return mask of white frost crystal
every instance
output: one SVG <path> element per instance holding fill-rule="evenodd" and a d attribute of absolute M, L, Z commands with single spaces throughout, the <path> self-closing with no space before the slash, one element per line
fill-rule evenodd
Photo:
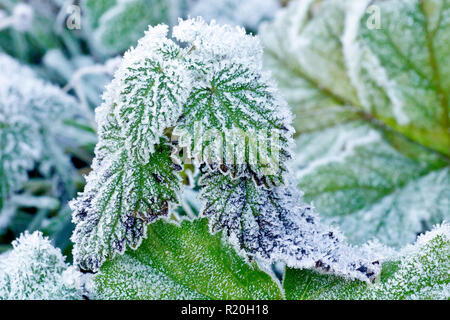
<path fill-rule="evenodd" d="M 67 264 L 59 249 L 52 246 L 48 238 L 42 236 L 42 233 L 37 231 L 31 234 L 26 232 L 13 242 L 13 250 L 0 260 L 0 299 L 46 299 L 82 299 L 79 290 L 81 287 L 81 274 Z"/>

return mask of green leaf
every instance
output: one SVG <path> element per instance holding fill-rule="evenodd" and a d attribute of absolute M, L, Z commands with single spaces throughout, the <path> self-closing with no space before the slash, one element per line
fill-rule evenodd
<path fill-rule="evenodd" d="M 385 128 L 389 128 L 431 149 L 450 156 L 449 114 L 450 70 L 446 60 L 449 54 L 448 41 L 450 26 L 447 16 L 450 11 L 450 4 L 446 0 L 405 1 L 371 1 L 308 0 L 304 1 L 294 1 L 281 13 L 273 24 L 264 26 L 260 33 L 266 48 L 265 61 L 279 81 L 281 89 L 297 116 L 296 130 L 306 132 L 357 118 L 366 120 Z M 371 26 L 372 11 L 366 9 L 369 4 L 380 10 L 381 24 L 378 29 Z"/>
<path fill-rule="evenodd" d="M 165 139 L 164 131 L 175 124 L 190 89 L 190 83 L 180 56 L 180 49 L 170 40 L 166 38 L 167 26 L 159 26 L 149 29 L 145 37 L 139 41 L 137 48 L 126 53 L 123 62 L 104 95 L 104 102 L 97 110 L 97 122 L 99 126 L 99 141 L 96 147 L 96 156 L 83 193 L 70 206 L 75 211 L 73 220 L 77 225 L 73 236 L 75 264 L 86 270 L 97 270 L 104 261 L 124 252 L 127 245 L 137 249 L 146 232 L 146 224 L 153 222 L 156 218 L 167 214 L 174 203 L 178 203 L 178 193 L 180 189 L 180 177 L 174 172 L 176 168 L 171 159 L 172 150 Z"/>
<path fill-rule="evenodd" d="M 450 106 L 449 94 L 450 90 L 450 67 L 448 61 L 450 50 L 448 43 L 450 35 L 450 4 L 447 0 L 403 1 L 391 1 L 375 1 L 373 4 L 379 7 L 382 18 L 381 28 L 377 30 L 370 30 L 366 25 L 368 14 L 361 16 L 359 31 L 355 40 L 377 60 L 377 65 L 365 64 L 350 66 L 352 73 L 354 68 L 360 68 L 353 71 L 356 75 L 354 81 L 359 83 L 361 96 L 368 96 L 385 94 L 390 98 L 385 104 L 374 101 L 369 105 L 364 106 L 377 118 L 402 134 L 432 149 L 450 156 L 450 124 L 449 120 Z M 366 72 L 373 79 L 384 82 L 382 88 L 374 87 L 371 82 L 364 81 Z M 377 79 L 377 74 L 383 74 L 383 79 Z M 360 57 L 353 57 L 357 62 Z M 368 57 L 363 54 L 360 59 Z"/>
<path fill-rule="evenodd" d="M 21 65 L 15 60 L 4 54 L 0 54 L 0 68 L 2 72 L 0 76 L 0 210 L 4 207 L 13 193 L 21 189 L 28 178 L 28 172 L 35 168 L 46 178 L 52 178 L 60 185 L 59 190 L 51 190 L 59 196 L 72 196 L 73 188 L 73 177 L 75 172 L 65 149 L 67 142 L 73 143 L 73 139 L 67 136 L 66 132 L 67 128 L 64 123 L 66 119 L 80 117 L 80 110 L 72 97 L 64 93 L 57 87 L 43 81 L 29 68 Z"/>
<path fill-rule="evenodd" d="M 249 264 L 232 249 L 222 243 L 220 235 L 209 235 L 206 218 L 191 222 L 184 219 L 179 226 L 169 222 L 160 220 L 149 227 L 147 238 L 137 251 L 127 251 L 124 255 L 104 263 L 99 273 L 95 275 L 94 282 L 96 291 L 95 298 L 106 299 L 282 299 L 282 294 L 278 285 L 269 275 L 259 270 L 255 263 Z"/>
<path fill-rule="evenodd" d="M 389 245 L 400 247 L 415 240 L 417 235 L 429 229 L 432 225 L 450 218 L 448 195 L 450 191 L 449 155 L 450 145 L 448 124 L 445 119 L 449 108 L 447 99 L 450 77 L 444 52 L 449 49 L 445 41 L 450 35 L 448 24 L 448 1 L 373 1 L 369 3 L 380 10 L 381 24 L 379 29 L 372 27 L 373 10 L 368 10 L 369 1 L 294 1 L 280 13 L 275 22 L 262 28 L 261 35 L 266 48 L 265 61 L 279 82 L 280 87 L 297 116 L 295 126 L 300 135 L 297 141 L 295 169 L 299 188 L 305 192 L 305 201 L 312 202 L 327 222 L 336 223 L 351 241 L 358 244 L 376 238 Z"/>
<path fill-rule="evenodd" d="M 399 257 L 384 263 L 380 280 L 374 284 L 367 284 L 356 280 L 350 281 L 333 276 L 320 274 L 314 271 L 287 269 L 284 281 L 284 287 L 287 299 L 315 300 L 322 299 L 392 299 L 449 299 L 450 273 L 450 226 L 446 224 L 437 227 L 432 231 L 420 237 L 416 244 L 409 246 L 402 250 Z"/>
<path fill-rule="evenodd" d="M 449 201 L 447 195 L 450 191 L 450 172 L 438 158 L 407 142 L 406 148 L 415 155 L 410 157 L 401 152 L 405 146 L 396 148 L 387 141 L 387 137 L 369 125 L 358 123 L 353 123 L 342 126 L 329 128 L 315 133 L 301 135 L 297 144 L 298 156 L 294 165 L 299 188 L 305 192 L 304 197 L 307 202 L 313 202 L 327 222 L 338 224 L 349 240 L 355 243 L 363 243 L 375 237 L 388 245 L 399 247 L 413 242 L 418 234 L 427 230 L 434 224 L 439 223 L 450 217 L 448 209 Z"/>
<path fill-rule="evenodd" d="M 261 28 L 259 35 L 264 46 L 264 65 L 270 70 L 277 81 L 280 90 L 295 114 L 294 125 L 297 133 L 308 132 L 357 118 L 359 104 L 356 92 L 347 74 L 341 38 L 345 24 L 345 1 L 340 0 L 322 1 L 306 0 L 304 1 L 291 1 L 287 8 L 279 12 L 275 21 L 270 24 L 264 24 Z"/>
<path fill-rule="evenodd" d="M 103 14 L 104 14 L 111 8 L 117 4 L 117 0 L 87 0 L 81 3 L 85 6 L 84 7 L 85 13 L 88 20 L 91 28 L 96 29 L 99 25 L 100 20 Z"/>
<path fill-rule="evenodd" d="M 87 185 L 83 193 L 75 200 L 71 202 L 71 207 L 74 211 L 73 222 L 77 224 L 72 239 L 75 244 L 73 252 L 75 264 L 86 270 L 97 270 L 104 261 L 112 258 L 118 253 L 124 253 L 127 245 L 133 248 L 138 247 L 146 233 L 146 225 L 161 216 L 167 215 L 172 203 L 178 202 L 179 178 L 173 170 L 169 147 L 161 143 L 151 155 L 147 164 L 137 164 L 130 163 L 126 153 L 121 151 L 114 155 L 109 155 L 109 159 L 102 162 L 97 160 L 93 165 L 93 170 L 87 179 Z"/>

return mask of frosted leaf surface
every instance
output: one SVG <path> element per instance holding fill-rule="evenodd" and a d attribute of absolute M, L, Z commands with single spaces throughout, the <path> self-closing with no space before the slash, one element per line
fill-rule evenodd
<path fill-rule="evenodd" d="M 365 281 L 372 280 L 378 275 L 380 262 L 359 248 L 349 246 L 338 231 L 328 227 L 320 222 L 319 218 L 311 207 L 303 204 L 301 193 L 292 186 L 282 186 L 269 190 L 257 186 L 249 179 L 240 179 L 232 180 L 226 176 L 214 174 L 203 176 L 200 183 L 203 187 L 200 196 L 205 202 L 202 214 L 210 219 L 211 232 L 217 232 L 223 230 L 230 242 L 245 254 L 253 256 L 266 262 L 283 261 L 289 266 L 295 268 L 315 268 L 322 271 L 338 274 L 345 277 L 361 279 Z"/>
<path fill-rule="evenodd" d="M 442 226 L 436 226 L 433 230 L 419 237 L 415 245 L 409 245 L 400 251 L 397 256 L 384 263 L 380 281 L 369 285 L 359 281 L 347 281 L 337 277 L 328 275 L 322 275 L 313 271 L 287 269 L 284 284 L 287 299 L 366 299 L 370 300 L 377 299 L 395 300 L 400 299 L 437 299 L 448 300 L 450 296 L 449 290 L 450 278 L 450 226 L 445 222 Z"/>
<path fill-rule="evenodd" d="M 297 158 L 292 166 L 297 178 L 299 188 L 305 192 L 305 201 L 314 203 L 326 222 L 336 223 L 352 242 L 361 244 L 373 238 L 377 238 L 387 245 L 400 247 L 413 242 L 418 234 L 427 230 L 433 225 L 450 218 L 448 195 L 450 191 L 450 176 L 448 168 L 439 158 L 401 139 L 396 141 L 367 124 L 356 122 L 302 135 L 297 142 Z"/>
<path fill-rule="evenodd" d="M 84 7 L 87 20 L 88 18 L 90 28 L 94 29 L 98 28 L 100 20 L 103 14 L 113 7 L 117 4 L 117 0 L 87 0 L 81 3 Z"/>
<path fill-rule="evenodd" d="M 42 236 L 42 232 L 34 232 L 32 235 L 26 232 L 12 243 L 14 249 L 0 260 L 0 300 L 18 300 L 81 299 L 80 291 L 81 279 L 81 274 L 67 264 L 59 249 L 52 246 L 48 238 Z"/>
<path fill-rule="evenodd" d="M 216 20 L 218 24 L 238 25 L 244 27 L 253 31 L 257 30 L 259 25 L 262 21 L 271 20 L 276 12 L 280 7 L 279 1 L 273 0 L 263 0 L 265 1 L 256 0 L 191 0 L 192 4 L 188 12 L 191 17 L 201 16 L 207 21 Z"/>
<path fill-rule="evenodd" d="M 186 44 L 190 49 L 189 58 L 195 68 L 193 74 L 197 84 L 193 90 L 184 107 L 182 116 L 175 131 L 178 136 L 186 135 L 194 138 L 182 144 L 190 149 L 197 159 L 197 153 L 203 152 L 206 144 L 218 144 L 220 149 L 218 157 L 211 160 L 209 167 L 214 170 L 218 170 L 222 159 L 225 168 L 221 170 L 235 176 L 253 176 L 258 183 L 277 184 L 283 179 L 281 173 L 286 170 L 284 162 L 290 157 L 289 149 L 293 130 L 290 126 L 292 116 L 287 106 L 267 73 L 262 70 L 262 48 L 257 37 L 246 35 L 244 29 L 237 27 L 221 26 L 214 23 L 206 24 L 201 18 L 181 21 L 174 29 L 173 34 L 176 39 Z M 269 139 L 259 139 L 260 146 L 253 154 L 249 149 L 258 143 L 245 142 L 260 135 L 273 137 L 277 135 L 276 141 L 269 146 Z M 262 160 L 262 153 L 278 154 L 278 159 L 268 160 L 267 165 Z M 208 142 L 196 141 L 196 137 L 203 137 Z M 268 166 L 273 173 L 267 174 L 263 173 Z M 197 164 L 205 163 L 203 157 Z M 224 155 L 220 161 L 220 154 Z"/>
<path fill-rule="evenodd" d="M 230 234 L 233 242 L 248 245 L 247 253 L 272 262 L 280 259 L 295 267 L 319 269 L 358 279 L 373 280 L 378 275 L 379 263 L 359 249 L 346 245 L 336 231 L 326 228 L 308 208 L 302 206 L 299 191 L 282 186 L 287 169 L 285 162 L 289 158 L 293 130 L 290 126 L 293 116 L 267 73 L 262 70 L 262 48 L 257 38 L 246 34 L 243 28 L 208 24 L 200 18 L 180 21 L 173 31 L 173 37 L 184 44 L 182 49 L 166 37 L 168 27 L 164 26 L 151 27 L 144 38 L 140 40 L 137 48 L 126 53 L 122 64 L 104 95 L 104 103 L 96 110 L 100 138 L 96 148 L 96 157 L 84 193 L 70 204 L 74 211 L 73 220 L 77 225 L 73 236 L 75 264 L 84 269 L 96 271 L 105 261 L 125 252 L 127 245 L 136 250 L 146 234 L 146 224 L 168 213 L 171 204 L 178 201 L 179 180 L 173 171 L 181 166 L 172 164 L 170 149 L 165 143 L 165 134 L 177 137 L 173 144 L 190 149 L 195 154 L 189 154 L 206 175 L 202 181 L 207 213 L 213 225 L 218 221 Z M 219 151 L 233 156 L 230 162 L 216 157 L 210 162 L 197 158 L 197 152 L 201 153 L 213 143 L 219 146 Z M 251 138 L 261 145 L 260 133 L 277 131 L 279 139 L 264 140 L 256 155 L 251 150 L 256 145 L 247 143 Z M 243 223 L 243 229 L 236 229 L 227 222 Z M 213 137 L 213 141 L 195 140 L 196 136 Z M 238 129 L 248 136 L 233 136 L 233 129 Z M 273 163 L 277 166 L 275 171 L 269 173 L 265 170 Z M 260 217 L 265 225 L 259 227 L 255 217 Z M 183 131 L 194 141 L 184 140 Z M 269 163 L 263 162 L 263 154 L 269 157 Z M 234 199 L 234 204 L 226 202 L 230 197 Z M 273 156 L 279 151 L 279 159 Z"/>
<path fill-rule="evenodd" d="M 18 190 L 27 179 L 27 171 L 33 169 L 38 161 L 40 172 L 45 176 L 49 176 L 53 168 L 56 173 L 55 177 L 67 189 L 71 188 L 71 176 L 73 169 L 69 159 L 65 153 L 63 139 L 69 139 L 65 133 L 66 129 L 64 121 L 68 119 L 75 119 L 80 112 L 75 100 L 63 92 L 57 87 L 38 79 L 32 70 L 27 67 L 21 65 L 13 59 L 6 55 L 0 53 L 0 210 L 13 192 Z M 57 190 L 61 193 L 65 190 Z"/>
<path fill-rule="evenodd" d="M 83 193 L 70 204 L 74 212 L 73 220 L 77 225 L 72 239 L 75 243 L 74 253 L 75 263 L 85 269 L 96 270 L 105 260 L 125 251 L 127 244 L 136 249 L 146 234 L 146 224 L 168 213 L 172 203 L 178 202 L 179 178 L 174 171 L 174 166 L 170 157 L 172 151 L 163 137 L 163 131 L 175 124 L 191 85 L 181 60 L 179 49 L 172 41 L 165 38 L 167 26 L 158 26 L 150 29 L 144 38 L 140 40 L 138 46 L 125 54 L 123 62 L 104 95 L 104 103 L 96 110 L 96 118 L 99 128 L 99 141 L 96 147 L 96 157 L 93 164 L 93 170 L 87 178 L 87 185 Z"/>
<path fill-rule="evenodd" d="M 448 62 L 450 50 L 448 45 L 450 37 L 450 4 L 447 0 L 404 1 L 376 1 L 370 4 L 379 7 L 381 19 L 380 29 L 371 29 L 367 27 L 366 22 L 370 16 L 365 10 L 364 3 L 352 2 L 349 8 L 350 15 L 346 18 L 347 28 L 344 38 L 344 50 L 348 63 L 349 72 L 365 109 L 383 122 L 410 138 L 445 154 L 450 155 L 449 115 L 450 111 L 450 67 Z"/>
<path fill-rule="evenodd" d="M 361 1 L 311 0 L 307 1 L 292 1 L 286 9 L 282 9 L 273 23 L 262 26 L 260 36 L 265 47 L 264 62 L 278 81 L 280 88 L 296 115 L 295 128 L 301 134 L 297 143 L 294 169 L 301 190 L 305 192 L 305 200 L 314 204 L 327 222 L 336 222 L 353 243 L 361 243 L 375 236 L 387 244 L 398 247 L 412 242 L 418 234 L 449 217 L 447 194 L 449 189 L 448 158 L 450 148 L 448 120 L 448 85 L 450 77 L 448 71 L 449 1 Z M 377 14 L 367 8 L 372 5 L 380 9 L 381 27 L 373 26 Z"/>
<path fill-rule="evenodd" d="M 258 269 L 255 263 L 249 264 L 243 259 L 231 248 L 223 244 L 219 235 L 212 235 L 208 232 L 207 219 L 200 219 L 192 222 L 184 220 L 178 225 L 161 220 L 149 226 L 148 236 L 137 251 L 128 251 L 123 255 L 105 263 L 94 278 L 95 290 L 94 297 L 102 299 L 282 299 L 282 294 L 279 287 L 271 277 Z"/>
<path fill-rule="evenodd" d="M 266 23 L 261 26 L 259 35 L 264 47 L 264 66 L 270 70 L 277 81 L 281 92 L 296 115 L 294 126 L 297 132 L 307 132 L 352 119 L 358 116 L 356 107 L 359 103 L 356 92 L 348 76 L 343 53 L 341 37 L 345 26 L 345 1 L 340 0 L 322 1 L 306 0 L 304 1 L 291 1 L 287 8 L 279 11 L 273 23 Z"/>

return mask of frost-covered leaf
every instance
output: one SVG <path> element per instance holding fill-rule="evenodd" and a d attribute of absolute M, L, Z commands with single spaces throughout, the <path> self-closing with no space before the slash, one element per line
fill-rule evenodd
<path fill-rule="evenodd" d="M 59 249 L 53 247 L 48 239 L 42 236 L 42 232 L 34 232 L 32 235 L 26 232 L 13 242 L 13 250 L 5 254 L 5 257 L 0 260 L 0 300 L 24 300 L 36 299 L 40 300 L 55 299 L 81 299 L 81 274 L 72 267 L 67 264 Z"/>
<path fill-rule="evenodd" d="M 450 226 L 446 223 L 441 226 L 437 226 L 433 230 L 419 237 L 416 243 L 405 248 L 395 257 L 384 263 L 380 281 L 369 285 L 359 281 L 349 281 L 333 276 L 320 274 L 315 271 L 287 269 L 284 281 L 284 287 L 287 299 L 371 299 L 387 299 L 391 300 L 404 299 L 436 299 L 449 300 L 450 294 Z"/>
<path fill-rule="evenodd" d="M 201 213 L 210 219 L 211 232 L 215 232 L 223 230 L 231 243 L 245 254 L 253 256 L 266 262 L 283 261 L 290 267 L 299 268 L 314 268 L 348 277 L 361 279 L 365 281 L 374 279 L 378 274 L 379 263 L 374 257 L 358 248 L 352 247 L 346 244 L 339 232 L 322 224 L 312 208 L 303 204 L 301 193 L 293 186 L 282 186 L 269 190 L 256 186 L 251 179 L 237 179 L 233 180 L 228 176 L 217 174 L 204 175 L 200 182 L 203 187 L 200 197 L 206 202 Z"/>
<path fill-rule="evenodd" d="M 172 10 L 175 10 L 175 5 L 176 1 L 156 0 L 118 0 L 113 3 L 102 0 L 97 5 L 98 0 L 86 2 L 86 8 L 92 20 L 93 27 L 98 26 L 94 29 L 93 38 L 93 44 L 103 52 L 108 53 L 115 53 L 126 50 L 131 46 L 136 44 L 138 39 L 142 37 L 148 25 L 156 25 L 160 23 L 171 23 Z M 102 13 L 99 19 L 99 10 L 108 9 Z M 95 7 L 92 3 L 96 2 Z M 98 8 L 101 4 L 102 8 Z"/>
<path fill-rule="evenodd" d="M 364 108 L 378 119 L 413 140 L 449 156 L 450 152 L 449 116 L 450 112 L 450 66 L 449 62 L 450 48 L 448 44 L 450 39 L 450 2 L 446 0 L 391 1 L 374 1 L 369 4 L 377 7 L 382 18 L 380 29 L 371 30 L 367 21 L 371 15 L 365 11 L 364 3 L 352 3 L 351 9 L 352 15 L 347 19 L 348 26 L 345 34 L 347 47 L 345 47 L 350 74 Z"/>
<path fill-rule="evenodd" d="M 368 125 L 359 123 L 352 123 L 343 126 L 333 127 L 318 132 L 302 135 L 297 142 L 297 157 L 293 166 L 295 170 L 299 188 L 305 192 L 305 200 L 314 204 L 327 222 L 337 223 L 350 240 L 356 243 L 363 243 L 375 237 L 388 245 L 399 247 L 413 242 L 418 234 L 427 230 L 433 225 L 450 218 L 449 206 L 450 180 L 449 168 L 439 158 L 407 142 L 402 146 L 397 143 L 389 144 L 387 136 Z M 407 149 L 410 155 L 403 153 Z"/>
<path fill-rule="evenodd" d="M 65 192 L 70 195 L 73 186 L 71 180 L 73 173 L 73 168 L 64 148 L 64 142 L 71 139 L 67 137 L 65 121 L 76 119 L 80 112 L 75 100 L 56 87 L 37 78 L 33 71 L 27 67 L 19 65 L 15 60 L 5 55 L 0 55 L 0 210 L 4 203 L 14 192 L 23 187 L 23 183 L 27 180 L 27 172 L 38 166 L 40 173 L 47 177 L 55 176 L 57 185 L 56 194 L 60 195 Z"/>
<path fill-rule="evenodd" d="M 269 75 L 262 70 L 262 48 L 257 37 L 246 35 L 244 29 L 236 27 L 220 26 L 214 23 L 207 24 L 201 19 L 180 21 L 174 29 L 174 37 L 187 45 L 190 49 L 189 56 L 193 65 L 196 84 L 184 107 L 182 116 L 174 133 L 183 137 L 188 136 L 188 141 L 181 140 L 181 145 L 188 148 L 188 156 L 196 158 L 198 165 L 207 162 L 212 169 L 226 172 L 230 171 L 233 176 L 253 176 L 258 183 L 277 184 L 282 180 L 282 172 L 286 170 L 285 161 L 290 156 L 289 149 L 292 133 L 290 125 L 292 116 L 285 102 L 280 96 Z M 210 152 L 204 150 L 210 144 L 213 150 L 218 150 L 216 154 L 197 155 Z"/>
<path fill-rule="evenodd" d="M 161 216 L 167 215 L 172 203 L 178 202 L 177 192 L 179 188 L 179 179 L 172 168 L 172 162 L 170 158 L 170 149 L 162 143 L 151 156 L 146 164 L 133 164 L 124 151 L 108 155 L 108 159 L 94 161 L 93 170 L 87 178 L 87 184 L 82 194 L 75 200 L 71 202 L 71 207 L 74 211 L 73 221 L 77 225 L 71 240 L 75 243 L 73 252 L 75 264 L 86 270 L 97 270 L 104 261 L 113 257 L 118 253 L 123 253 L 128 245 L 133 248 L 137 248 L 146 234 L 146 225 Z"/>
<path fill-rule="evenodd" d="M 264 64 L 273 74 L 283 95 L 296 115 L 294 126 L 298 133 L 316 130 L 357 117 L 357 107 L 359 103 L 356 92 L 351 83 L 347 73 L 341 38 L 345 25 L 345 17 L 346 1 L 338 0 L 322 1 L 306 0 L 304 1 L 291 1 L 286 9 L 279 11 L 274 22 L 262 26 L 259 34 L 264 47 Z"/>
<path fill-rule="evenodd" d="M 117 0 L 86 0 L 81 3 L 84 7 L 85 13 L 88 20 L 89 24 L 92 29 L 96 29 L 99 25 L 100 20 L 103 15 L 110 9 L 117 4 Z"/>
<path fill-rule="evenodd" d="M 354 278 L 372 281 L 378 274 L 378 262 L 359 249 L 346 245 L 340 236 L 320 223 L 310 209 L 302 206 L 298 190 L 283 186 L 293 130 L 290 126 L 292 116 L 267 73 L 263 72 L 261 62 L 262 49 L 257 38 L 246 34 L 243 28 L 207 24 L 199 18 L 179 22 L 173 33 L 175 39 L 186 44 L 182 49 L 167 37 L 167 26 L 152 27 L 136 48 L 127 52 L 122 65 L 104 95 L 104 102 L 97 110 L 97 120 L 99 127 L 99 142 L 96 148 L 96 157 L 84 191 L 72 204 L 76 228 L 73 238 L 75 263 L 84 269 L 96 271 L 105 261 L 126 250 L 127 245 L 135 249 L 146 234 L 146 224 L 168 213 L 171 204 L 179 201 L 177 194 L 180 184 L 173 170 L 181 166 L 172 164 L 170 148 L 165 145 L 165 137 L 171 136 L 173 144 L 187 148 L 188 160 L 193 159 L 206 175 L 202 181 L 207 214 L 214 221 L 218 220 L 236 243 L 238 238 L 248 238 L 241 242 L 249 254 L 270 262 L 280 259 L 295 267 L 314 267 Z M 213 158 L 197 158 L 206 149 L 215 153 Z M 226 224 L 230 221 L 243 225 L 243 231 Z M 234 135 L 233 129 L 239 129 L 243 135 Z M 228 202 L 230 196 L 236 203 Z M 223 152 L 225 159 L 219 157 Z"/>
<path fill-rule="evenodd" d="M 262 1 L 258 0 L 190 0 L 191 4 L 188 12 L 191 17 L 201 16 L 207 21 L 214 20 L 221 24 L 238 25 L 246 28 L 252 31 L 257 31 L 259 25 L 262 21 L 271 20 L 274 16 L 276 12 L 280 7 L 280 2 L 276 0 L 266 0 Z"/>
<path fill-rule="evenodd" d="M 181 222 L 180 226 L 164 221 L 159 221 L 149 226 L 148 236 L 137 251 L 128 251 L 123 255 L 105 263 L 94 279 L 94 297 L 102 299 L 282 299 L 282 294 L 278 285 L 270 276 L 259 270 L 255 263 L 249 264 L 242 259 L 233 249 L 223 244 L 219 235 L 209 235 L 206 218 L 190 222 L 185 220 Z"/>
<path fill-rule="evenodd" d="M 167 214 L 172 203 L 178 202 L 179 179 L 175 172 L 171 157 L 171 149 L 162 138 L 164 130 L 174 125 L 181 112 L 182 105 L 190 89 L 190 84 L 186 69 L 182 63 L 180 49 L 170 40 L 166 39 L 167 26 L 158 26 L 149 30 L 144 38 L 140 40 L 137 48 L 126 53 L 122 64 L 104 95 L 104 102 L 97 110 L 97 121 L 99 128 L 99 141 L 96 147 L 96 157 L 92 166 L 93 170 L 87 178 L 87 184 L 84 191 L 71 205 L 74 211 L 74 221 L 77 225 L 73 238 L 75 263 L 85 269 L 96 270 L 105 260 L 113 257 L 116 252 L 123 253 L 128 245 L 136 249 L 146 232 L 146 224 L 155 220 L 158 216 Z"/>
<path fill-rule="evenodd" d="M 300 189 L 305 192 L 305 199 L 315 205 L 327 222 L 336 222 L 352 241 L 359 243 L 375 237 L 387 244 L 399 247 L 414 240 L 418 234 L 427 230 L 434 224 L 449 218 L 450 175 L 448 170 L 450 145 L 448 119 L 449 106 L 448 99 L 450 73 L 448 69 L 449 10 L 449 2 L 440 0 L 406 1 L 311 0 L 307 1 L 294 1 L 285 9 L 281 11 L 273 24 L 264 25 L 260 34 L 266 47 L 265 62 L 279 82 L 280 88 L 296 115 L 295 127 L 300 134 L 297 144 L 295 170 Z M 380 29 L 375 25 L 379 8 L 381 19 Z"/>

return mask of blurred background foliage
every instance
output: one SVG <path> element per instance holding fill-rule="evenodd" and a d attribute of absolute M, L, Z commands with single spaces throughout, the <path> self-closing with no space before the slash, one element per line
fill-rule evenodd
<path fill-rule="evenodd" d="M 265 48 L 265 67 L 272 72 L 296 117 L 296 160 L 292 167 L 300 189 L 305 192 L 305 200 L 313 203 L 325 220 L 339 226 L 353 243 L 360 244 L 375 238 L 388 245 L 398 247 L 413 242 L 418 235 L 430 229 L 432 225 L 450 218 L 450 141 L 448 124 L 441 121 L 449 109 L 434 112 L 433 91 L 423 93 L 421 84 L 413 83 L 408 52 L 396 51 L 396 46 L 417 49 L 427 47 L 422 29 L 411 30 L 413 37 L 402 39 L 402 21 L 386 12 L 383 26 L 388 32 L 358 34 L 355 41 L 380 60 L 389 81 L 418 95 L 424 103 L 415 103 L 410 95 L 405 100 L 407 116 L 414 120 L 411 125 L 403 125 L 396 114 L 391 90 L 378 86 L 370 70 L 348 69 L 349 61 L 368 58 L 363 56 L 348 56 L 350 42 L 345 43 L 345 1 L 333 0 L 97 0 L 68 1 L 64 0 L 0 0 L 0 55 L 8 55 L 31 70 L 35 78 L 54 85 L 61 93 L 75 99 L 78 117 L 57 119 L 65 126 L 62 132 L 71 133 L 71 139 L 59 139 L 62 131 L 55 131 L 57 138 L 53 144 L 41 141 L 43 152 L 50 146 L 56 146 L 69 169 L 63 170 L 65 183 L 61 186 L 61 170 L 42 168 L 43 158 L 31 158 L 33 165 L 26 168 L 26 178 L 9 188 L 11 192 L 0 192 L 4 205 L 0 207 L 0 253 L 10 249 L 10 243 L 25 230 L 41 230 L 71 259 L 71 212 L 67 204 L 84 186 L 83 175 L 89 172 L 96 140 L 94 110 L 100 103 L 104 86 L 110 81 L 124 51 L 135 45 L 149 25 L 161 23 L 174 24 L 178 17 L 198 16 L 224 23 L 243 26 L 250 33 L 258 33 Z M 195 175 L 187 165 L 185 172 L 186 187 L 183 206 L 176 210 L 179 215 L 198 215 Z M 448 47 L 449 23 L 445 22 L 437 28 L 444 36 L 436 38 L 436 48 L 450 56 Z M 69 29 L 66 23 L 76 15 L 73 5 L 80 9 L 80 28 Z M 449 64 L 438 60 L 442 69 L 443 83 L 448 84 L 450 80 Z M 403 12 L 420 20 L 415 7 L 405 7 Z M 6 67 L 0 73 L 7 80 Z M 424 74 L 432 83 L 434 77 Z"/>

